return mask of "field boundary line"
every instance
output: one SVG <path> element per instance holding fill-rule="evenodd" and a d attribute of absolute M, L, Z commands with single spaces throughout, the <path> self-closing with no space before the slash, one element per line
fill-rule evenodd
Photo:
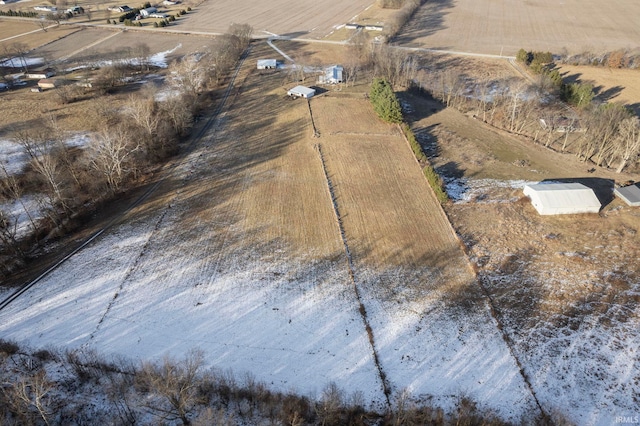
<path fill-rule="evenodd" d="M 498 310 L 493 299 L 481 279 L 474 264 L 471 262 L 467 248 L 453 226 L 441 203 L 438 200 L 433 189 L 428 184 L 429 192 L 436 202 L 437 207 L 448 225 L 449 229 L 460 248 L 462 256 L 474 279 L 474 281 L 483 295 L 491 317 L 502 338 L 506 345 L 509 352 L 517 367 L 520 374 L 536 405 L 540 411 L 545 421 L 549 424 L 553 424 L 550 417 L 543 408 L 518 356 L 516 355 L 513 342 L 510 337 L 506 332 L 504 326 L 498 316 Z M 396 124 L 412 155 L 416 163 L 421 168 L 420 163 L 413 152 L 411 145 L 405 134 L 401 130 L 400 125 Z M 423 179 L 427 180 L 422 172 Z"/>
<path fill-rule="evenodd" d="M 375 366 L 376 366 L 380 378 L 388 409 L 391 410 L 391 402 L 390 398 L 391 390 L 386 374 L 383 369 L 379 359 L 375 343 L 373 332 L 368 319 L 367 313 L 358 289 L 355 274 L 355 270 L 351 253 L 347 240 L 338 204 L 333 185 L 328 173 L 322 149 L 320 143 L 313 146 L 318 153 L 324 175 L 326 186 L 330 197 L 333 210 L 337 223 L 345 254 L 347 267 L 350 279 L 359 307 L 359 312 L 363 321 L 371 347 Z"/>
<path fill-rule="evenodd" d="M 156 222 L 153 229 L 132 265 L 128 269 L 110 301 L 109 302 L 103 314 L 97 324 L 94 330 L 90 334 L 87 343 L 94 339 L 95 335 L 100 329 L 106 317 L 115 303 L 125 284 L 137 268 L 140 261 L 147 251 L 151 241 L 154 236 L 160 228 L 160 225 L 167 213 L 167 209 L 172 205 L 170 201 Z M 176 195 L 172 198 L 175 199 Z"/>
<path fill-rule="evenodd" d="M 320 134 L 317 129 L 315 123 L 311 106 L 311 102 L 310 99 L 307 99 L 307 101 L 310 117 L 312 127 L 313 131 L 313 137 L 316 138 L 320 137 Z"/>

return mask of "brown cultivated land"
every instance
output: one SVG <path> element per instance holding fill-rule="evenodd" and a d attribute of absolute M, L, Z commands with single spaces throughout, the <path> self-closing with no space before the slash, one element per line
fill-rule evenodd
<path fill-rule="evenodd" d="M 321 38 L 333 31 L 335 26 L 344 24 L 373 4 L 373 0 L 358 0 L 337 2 L 328 0 L 302 0 L 298 1 L 282 0 L 263 1 L 247 0 L 222 0 L 204 2 L 187 15 L 179 29 L 187 29 L 191 31 L 204 31 L 225 32 L 231 23 L 246 23 L 252 26 L 256 36 L 266 36 L 272 33 L 280 35 L 294 35 L 300 37 Z"/>
<path fill-rule="evenodd" d="M 567 0 L 560 2 L 548 0 L 527 1 L 489 0 L 461 0 L 453 2 L 445 0 L 427 1 L 404 29 L 397 41 L 401 44 L 429 48 L 499 55 L 514 55 L 521 48 L 559 53 L 565 48 L 570 52 L 611 50 L 634 47 L 640 39 L 640 29 L 637 18 L 640 14 L 640 3 L 633 0 L 620 0 L 608 2 L 597 0 Z"/>

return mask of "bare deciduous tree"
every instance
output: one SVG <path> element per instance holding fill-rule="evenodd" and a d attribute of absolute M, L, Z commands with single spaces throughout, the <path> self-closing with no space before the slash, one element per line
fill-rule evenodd
<path fill-rule="evenodd" d="M 117 191 L 128 174 L 132 172 L 135 166 L 134 161 L 134 155 L 140 148 L 140 143 L 133 140 L 122 126 L 117 127 L 104 130 L 93 137 L 89 146 L 91 167 L 101 174 L 110 190 Z"/>
<path fill-rule="evenodd" d="M 248 45 L 251 40 L 252 32 L 253 34 L 253 29 L 250 25 L 246 24 L 240 24 L 232 23 L 228 29 L 227 33 L 237 37 L 242 46 L 242 51 Z"/>
<path fill-rule="evenodd" d="M 183 425 L 190 425 L 196 407 L 201 401 L 198 388 L 200 380 L 200 374 L 204 364 L 204 356 L 202 351 L 192 349 L 183 360 L 177 360 L 167 357 L 159 364 L 144 363 L 139 376 L 141 384 L 152 392 L 158 395 L 161 399 L 149 401 L 147 408 L 162 419 L 169 421 L 180 420 Z"/>
<path fill-rule="evenodd" d="M 7 387 L 1 387 L 5 401 L 10 405 L 10 409 L 18 416 L 23 424 L 38 424 L 40 420 L 48 426 L 51 415 L 53 414 L 51 393 L 54 386 L 47 378 L 46 373 L 43 369 L 40 369 L 33 374 L 26 373 L 19 375 L 19 377 Z"/>
<path fill-rule="evenodd" d="M 46 194 L 49 199 L 50 207 L 61 207 L 63 211 L 68 213 L 72 210 L 69 201 L 69 197 L 66 190 L 65 179 L 62 168 L 54 151 L 56 147 L 55 141 L 50 139 L 45 127 L 40 129 L 40 131 L 27 131 L 19 132 L 16 136 L 17 141 L 22 146 L 29 158 L 32 167 L 43 179 L 48 189 Z"/>
<path fill-rule="evenodd" d="M 616 142 L 615 152 L 616 156 L 619 160 L 616 172 L 621 173 L 629 163 L 631 161 L 638 158 L 640 154 L 640 119 L 634 116 L 622 120 L 619 125 L 619 133 Z"/>

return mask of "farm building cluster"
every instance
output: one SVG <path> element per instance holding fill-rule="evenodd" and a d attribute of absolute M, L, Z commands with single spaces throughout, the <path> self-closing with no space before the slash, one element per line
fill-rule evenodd
<path fill-rule="evenodd" d="M 328 84 L 330 85 L 344 83 L 344 68 L 339 65 L 333 65 L 319 70 L 317 81 L 318 84 Z M 301 85 L 297 85 L 287 91 L 287 95 L 293 98 L 302 98 L 309 99 L 316 95 L 316 89 Z M 256 66 L 258 70 L 264 70 L 277 69 L 280 65 L 276 59 L 258 59 Z"/>
<path fill-rule="evenodd" d="M 603 206 L 593 189 L 581 183 L 572 182 L 568 183 L 554 182 L 543 182 L 537 184 L 525 185 L 523 192 L 526 196 L 530 198 L 532 205 L 540 215 L 574 214 L 589 213 L 598 213 Z M 614 189 L 613 194 L 618 197 L 630 206 L 640 206 L 640 183 L 637 183 L 623 187 Z"/>

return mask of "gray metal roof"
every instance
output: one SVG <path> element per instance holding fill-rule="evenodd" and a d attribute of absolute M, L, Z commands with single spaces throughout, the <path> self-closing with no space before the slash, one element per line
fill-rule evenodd
<path fill-rule="evenodd" d="M 532 204 L 539 214 L 544 215 L 586 213 L 596 213 L 600 211 L 601 204 L 592 189 L 580 183 L 546 183 L 542 184 L 525 185 L 524 194 L 530 197 Z"/>
<path fill-rule="evenodd" d="M 640 183 L 628 186 L 621 188 L 614 189 L 614 193 L 629 205 L 632 206 L 640 206 Z"/>

